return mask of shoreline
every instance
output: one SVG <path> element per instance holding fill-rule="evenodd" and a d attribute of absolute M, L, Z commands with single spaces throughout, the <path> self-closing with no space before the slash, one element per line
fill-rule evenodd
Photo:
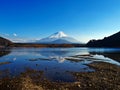
<path fill-rule="evenodd" d="M 71 73 L 73 75 L 76 81 L 74 82 L 53 82 L 47 79 L 42 77 L 42 76 L 44 72 L 42 71 L 38 71 L 27 68 L 25 72 L 21 73 L 19 76 L 11 78 L 8 77 L 0 79 L 0 89 L 8 90 L 6 89 L 16 90 L 17 87 L 17 90 L 57 90 L 83 90 L 90 89 L 88 90 L 99 89 L 101 90 L 108 89 L 106 90 L 111 89 L 118 90 L 119 87 L 120 89 L 120 76 L 119 78 L 120 72 L 120 67 L 112 64 L 100 62 L 95 62 L 88 65 L 89 67 L 95 69 L 95 72 L 68 72 Z"/>

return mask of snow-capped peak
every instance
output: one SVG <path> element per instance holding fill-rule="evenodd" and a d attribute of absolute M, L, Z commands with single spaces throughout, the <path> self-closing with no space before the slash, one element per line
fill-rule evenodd
<path fill-rule="evenodd" d="M 64 32 L 60 31 L 58 32 L 57 32 L 53 34 L 50 36 L 48 37 L 51 38 L 60 38 L 67 37 L 67 36 Z"/>
<path fill-rule="evenodd" d="M 48 44 L 67 44 L 80 43 L 80 42 L 75 39 L 71 37 L 70 37 L 63 32 L 62 31 L 58 31 L 60 32 L 57 32 L 53 34 L 48 37 L 44 38 L 40 40 L 37 40 L 36 43 L 40 43 L 45 44 L 43 43 Z"/>

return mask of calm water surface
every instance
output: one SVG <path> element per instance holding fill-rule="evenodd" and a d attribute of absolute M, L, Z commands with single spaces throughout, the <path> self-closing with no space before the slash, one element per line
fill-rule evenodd
<path fill-rule="evenodd" d="M 50 80 L 53 81 L 58 81 L 71 82 L 75 80 L 69 72 L 89 72 L 96 71 L 93 69 L 88 67 L 87 64 L 89 64 L 95 61 L 100 62 L 105 62 L 114 64 L 120 66 L 120 49 L 118 48 L 96 48 L 13 48 L 11 49 L 0 50 L 0 63 L 2 63 L 4 64 L 0 64 L 0 72 L 5 71 L 7 71 L 7 74 L 8 72 L 10 76 L 16 76 L 25 71 L 26 69 L 27 68 L 37 70 L 45 72 L 44 73 L 43 77 L 45 77 Z M 6 76 L 6 72 L 3 75 L 0 74 L 1 77 Z M 8 63 L 4 63 L 5 62 L 9 62 Z"/>

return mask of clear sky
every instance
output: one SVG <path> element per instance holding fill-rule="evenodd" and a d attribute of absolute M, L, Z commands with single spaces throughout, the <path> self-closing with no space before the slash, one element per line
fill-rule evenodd
<path fill-rule="evenodd" d="M 49 36 L 49 35 L 54 33 L 58 31 L 62 31 L 69 35 L 70 36 L 75 38 L 80 41 L 85 42 L 86 42 L 91 39 L 100 39 L 106 36 L 108 36 L 119 31 L 120 31 L 120 0 L 0 0 L 0 35 L 6 37 L 10 39 L 28 40 L 29 39 L 38 39 Z"/>

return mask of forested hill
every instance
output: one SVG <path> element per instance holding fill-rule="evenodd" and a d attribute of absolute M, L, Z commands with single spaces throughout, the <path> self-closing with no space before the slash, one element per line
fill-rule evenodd
<path fill-rule="evenodd" d="M 105 39 L 97 40 L 90 40 L 87 44 L 88 47 L 120 47 L 120 32 L 119 32 L 117 33 L 116 33 L 108 37 L 103 38 Z"/>
<path fill-rule="evenodd" d="M 11 45 L 13 43 L 11 41 L 5 38 L 1 37 L 0 38 L 0 47 L 6 46 L 4 47 Z"/>

